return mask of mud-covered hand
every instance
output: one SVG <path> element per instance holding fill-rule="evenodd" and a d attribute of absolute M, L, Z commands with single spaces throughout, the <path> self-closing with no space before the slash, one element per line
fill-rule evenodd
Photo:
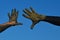
<path fill-rule="evenodd" d="M 32 9 L 32 7 L 30 7 L 31 10 L 28 10 L 28 9 L 24 9 L 23 12 L 26 14 L 23 14 L 24 17 L 28 18 L 28 19 L 32 20 L 32 25 L 31 25 L 31 29 L 33 29 L 35 24 L 36 25 L 40 21 L 42 20 L 45 19 L 45 16 L 44 15 L 40 15 L 38 14 Z M 26 15 L 27 14 L 27 15 Z"/>
<path fill-rule="evenodd" d="M 18 23 L 17 21 L 18 15 L 18 11 L 16 9 L 12 9 L 11 15 L 10 13 L 8 13 L 9 21 L 10 22 L 14 21 L 15 22 L 21 25 L 22 25 L 22 23 Z"/>
<path fill-rule="evenodd" d="M 17 21 L 18 15 L 18 11 L 15 10 L 17 9 L 12 9 L 11 15 L 10 13 L 8 13 L 9 21 Z"/>
<path fill-rule="evenodd" d="M 0 32 L 2 32 L 8 28 L 12 26 L 21 25 L 23 24 L 18 22 L 17 21 L 18 15 L 18 11 L 15 10 L 17 9 L 12 9 L 12 12 L 10 16 L 10 13 L 8 13 L 9 21 L 3 24 L 0 24 Z"/>

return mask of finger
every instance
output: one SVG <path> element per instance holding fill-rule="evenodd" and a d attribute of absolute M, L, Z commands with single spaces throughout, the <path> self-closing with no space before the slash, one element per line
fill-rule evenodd
<path fill-rule="evenodd" d="M 18 13 L 15 13 L 14 18 L 15 16 L 15 20 L 17 20 L 18 16 Z"/>
<path fill-rule="evenodd" d="M 16 9 L 12 9 L 12 11 L 11 16 L 15 15 L 16 11 Z"/>
<path fill-rule="evenodd" d="M 16 9 L 14 7 L 13 12 L 14 13 L 16 13 Z"/>
<path fill-rule="evenodd" d="M 8 14 L 9 22 L 11 17 L 10 13 L 9 12 Z"/>
<path fill-rule="evenodd" d="M 25 15 L 24 13 L 23 15 L 24 17 L 29 18 L 31 17 Z"/>
<path fill-rule="evenodd" d="M 28 9 L 24 9 L 27 11 L 25 12 L 31 13 Z"/>
<path fill-rule="evenodd" d="M 33 21 L 32 22 L 31 29 L 35 28 L 34 27 L 37 23 Z"/>
<path fill-rule="evenodd" d="M 40 22 L 40 20 L 38 21 L 31 21 L 33 22 L 31 26 L 31 29 L 33 29 L 36 24 Z"/>
<path fill-rule="evenodd" d="M 10 17 L 10 13 L 8 13 L 8 17 Z"/>
<path fill-rule="evenodd" d="M 18 17 L 18 10 L 15 14 L 16 17 Z"/>
<path fill-rule="evenodd" d="M 15 12 L 18 14 L 19 12 L 20 11 Z"/>
<path fill-rule="evenodd" d="M 23 11 L 24 13 L 30 16 L 24 9 Z"/>
<path fill-rule="evenodd" d="M 33 13 L 35 13 L 34 9 L 31 7 L 30 8 Z"/>
<path fill-rule="evenodd" d="M 14 13 L 16 14 L 14 15 L 18 15 L 19 11 L 16 10 Z"/>
<path fill-rule="evenodd" d="M 28 15 L 31 15 L 31 12 L 27 9 L 26 9 L 22 11 Z"/>
<path fill-rule="evenodd" d="M 17 10 L 16 15 L 18 15 L 19 11 L 18 12 Z"/>
<path fill-rule="evenodd" d="M 13 11 L 14 11 L 12 8 L 11 17 L 13 15 Z"/>
<path fill-rule="evenodd" d="M 35 25 L 34 23 L 33 23 L 30 28 L 32 31 Z"/>

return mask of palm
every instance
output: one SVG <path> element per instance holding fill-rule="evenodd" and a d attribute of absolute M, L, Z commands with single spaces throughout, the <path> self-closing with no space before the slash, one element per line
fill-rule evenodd
<path fill-rule="evenodd" d="M 32 22 L 31 29 L 35 28 L 34 27 L 34 25 L 36 25 L 39 21 L 43 19 L 42 16 L 42 15 L 37 14 L 30 6 L 31 11 L 30 11 L 27 9 L 26 9 L 22 11 L 28 15 L 23 14 L 23 16 L 31 20 L 32 20 L 33 24 Z"/>
<path fill-rule="evenodd" d="M 10 13 L 8 13 L 9 21 L 17 21 L 18 13 L 19 12 L 15 10 L 17 9 L 12 9 L 11 16 Z"/>
<path fill-rule="evenodd" d="M 27 9 L 26 9 L 22 11 L 28 15 L 23 14 L 23 16 L 27 18 L 32 20 L 33 24 L 32 22 L 31 29 L 33 29 L 34 25 L 38 23 L 40 21 L 38 13 L 37 15 L 36 13 L 31 7 L 30 9 L 32 10 L 30 11 Z M 31 13 L 31 11 L 32 11 L 32 12 Z"/>
<path fill-rule="evenodd" d="M 18 11 L 15 10 L 17 9 L 12 9 L 11 16 L 9 12 L 8 14 L 9 20 L 9 22 L 15 22 L 15 24 L 22 24 L 17 22 L 18 15 Z"/>

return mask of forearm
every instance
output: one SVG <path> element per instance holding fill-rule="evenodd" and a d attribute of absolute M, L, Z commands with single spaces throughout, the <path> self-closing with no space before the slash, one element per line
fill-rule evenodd
<path fill-rule="evenodd" d="M 60 17 L 56 16 L 46 16 L 44 20 L 42 20 L 53 24 L 56 25 L 60 26 Z"/>
<path fill-rule="evenodd" d="M 0 32 L 2 32 L 8 28 L 10 26 L 8 25 L 0 25 Z"/>

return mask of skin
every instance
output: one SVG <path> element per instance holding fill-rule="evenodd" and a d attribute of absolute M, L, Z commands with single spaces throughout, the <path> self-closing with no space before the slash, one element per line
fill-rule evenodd
<path fill-rule="evenodd" d="M 10 13 L 8 13 L 9 21 L 3 24 L 0 24 L 0 32 L 2 32 L 8 28 L 12 26 L 21 25 L 22 25 L 22 23 L 18 23 L 17 21 L 18 15 L 18 11 L 15 10 L 17 9 L 12 9 L 11 16 Z"/>
<path fill-rule="evenodd" d="M 45 16 L 44 15 L 40 15 L 35 12 L 31 6 L 29 11 L 26 7 L 23 11 L 25 14 L 23 14 L 23 16 L 31 20 L 32 20 L 32 24 L 30 28 L 33 29 L 36 24 L 40 22 L 40 21 L 45 19 Z"/>
<path fill-rule="evenodd" d="M 23 16 L 31 20 L 32 20 L 31 30 L 32 29 L 33 29 L 35 25 L 41 21 L 44 21 L 52 24 L 58 26 L 60 26 L 60 16 L 45 16 L 40 14 L 40 15 L 33 10 L 31 6 L 30 9 L 31 10 L 25 9 L 22 11 L 26 14 L 23 14 Z"/>

